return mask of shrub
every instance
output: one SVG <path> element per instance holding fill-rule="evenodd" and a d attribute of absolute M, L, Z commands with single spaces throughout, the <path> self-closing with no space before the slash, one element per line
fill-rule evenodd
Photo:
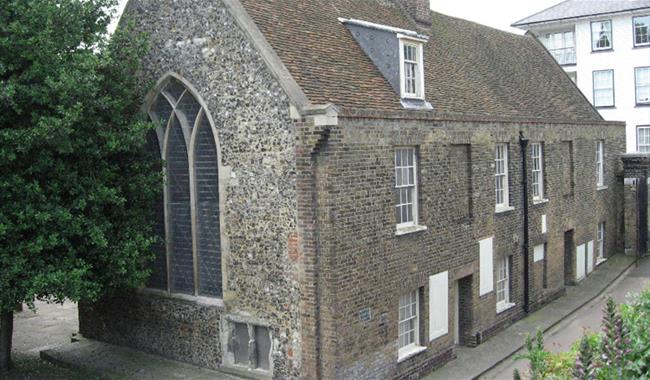
<path fill-rule="evenodd" d="M 542 333 L 539 329 L 534 338 L 529 335 L 526 339 L 525 347 L 526 352 L 515 357 L 516 360 L 525 359 L 530 362 L 530 380 L 546 379 L 607 380 L 625 380 L 629 379 L 650 380 L 650 288 L 639 295 L 628 305 L 617 306 L 611 297 L 607 299 L 603 312 L 602 327 L 601 333 L 585 334 L 580 341 L 576 342 L 569 351 L 557 355 L 544 350 Z M 521 375 L 515 370 L 514 379 L 522 379 Z"/>

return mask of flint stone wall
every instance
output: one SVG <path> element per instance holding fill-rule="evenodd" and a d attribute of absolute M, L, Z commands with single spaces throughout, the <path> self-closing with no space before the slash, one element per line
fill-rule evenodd
<path fill-rule="evenodd" d="M 142 84 L 150 88 L 168 72 L 174 72 L 193 86 L 205 102 L 217 129 L 220 148 L 220 180 L 225 191 L 224 223 L 221 227 L 224 276 L 223 306 L 148 294 L 129 295 L 80 308 L 80 331 L 88 337 L 134 347 L 170 358 L 217 369 L 222 365 L 223 334 L 222 327 L 225 319 L 250 322 L 269 326 L 272 338 L 273 378 L 298 377 L 301 365 L 301 344 L 299 312 L 299 287 L 296 261 L 289 258 L 289 249 L 296 251 L 296 187 L 294 143 L 294 130 L 289 115 L 289 101 L 281 87 L 273 77 L 259 55 L 220 0 L 130 0 L 124 14 L 125 19 L 134 21 L 137 29 L 148 34 L 150 51 L 143 59 Z"/>

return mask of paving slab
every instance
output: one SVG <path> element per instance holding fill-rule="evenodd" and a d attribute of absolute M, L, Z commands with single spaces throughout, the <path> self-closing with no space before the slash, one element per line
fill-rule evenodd
<path fill-rule="evenodd" d="M 545 332 L 604 292 L 613 283 L 633 269 L 636 260 L 633 256 L 615 255 L 599 266 L 580 285 L 567 287 L 565 296 L 561 297 L 510 326 L 479 346 L 473 348 L 467 347 L 460 347 L 456 350 L 457 358 L 439 369 L 423 377 L 424 380 L 463 380 L 476 379 L 521 349 L 528 334 L 532 334 L 539 328 Z"/>
<path fill-rule="evenodd" d="M 41 358 L 55 364 L 96 374 L 102 379 L 117 380 L 149 380 L 172 379 L 197 380 L 242 380 L 242 378 L 222 372 L 210 370 L 167 359 L 132 349 L 87 339 L 80 340 L 80 341 L 41 351 Z"/>

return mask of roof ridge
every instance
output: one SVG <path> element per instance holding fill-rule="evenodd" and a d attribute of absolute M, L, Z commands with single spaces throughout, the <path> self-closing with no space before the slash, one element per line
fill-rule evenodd
<path fill-rule="evenodd" d="M 574 0 L 564 0 L 552 6 L 546 8 L 535 13 L 531 15 L 529 15 L 511 24 L 512 28 L 518 25 L 523 21 L 548 11 L 563 4 Z"/>
<path fill-rule="evenodd" d="M 476 27 L 488 29 L 491 31 L 496 32 L 502 33 L 510 37 L 517 37 L 521 38 L 526 36 L 522 34 L 515 33 L 505 30 L 501 29 L 475 21 L 470 20 L 455 16 L 450 15 L 434 10 L 432 10 L 433 13 L 451 19 L 468 24 L 470 24 Z"/>

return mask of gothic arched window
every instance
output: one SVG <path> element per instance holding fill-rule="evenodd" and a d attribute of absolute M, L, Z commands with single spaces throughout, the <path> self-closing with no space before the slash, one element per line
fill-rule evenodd
<path fill-rule="evenodd" d="M 221 243 L 220 239 L 218 153 L 214 130 L 207 111 L 198 100 L 196 95 L 177 79 L 171 77 L 157 94 L 149 110 L 149 116 L 159 127 L 149 142 L 151 149 L 157 149 L 165 163 L 165 184 L 164 199 L 160 200 L 157 212 L 156 232 L 164 238 L 166 247 L 157 247 L 156 254 L 148 286 L 172 292 L 199 296 L 222 297 Z"/>

